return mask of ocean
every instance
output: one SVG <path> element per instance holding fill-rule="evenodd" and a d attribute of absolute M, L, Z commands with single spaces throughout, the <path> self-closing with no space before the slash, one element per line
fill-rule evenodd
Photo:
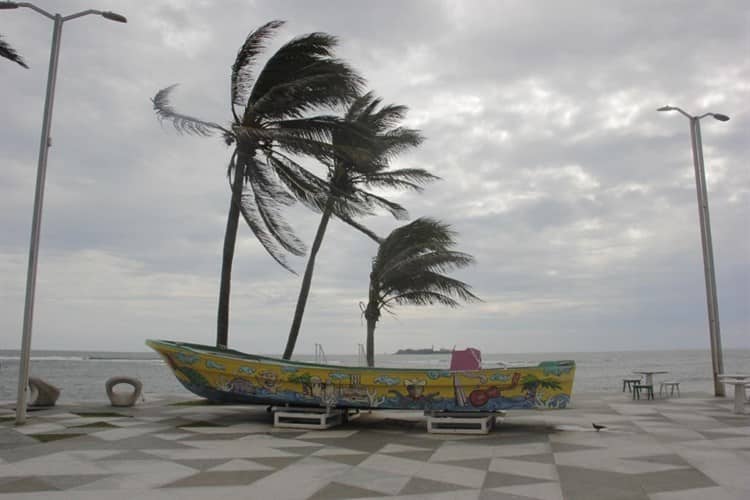
<path fill-rule="evenodd" d="M 676 350 L 672 351 L 646 351 L 559 353 L 495 354 L 482 354 L 484 367 L 500 361 L 511 364 L 534 364 L 547 360 L 575 360 L 577 367 L 574 382 L 573 395 L 580 393 L 622 391 L 622 378 L 632 375 L 632 370 L 651 369 L 668 370 L 668 374 L 655 376 L 655 383 L 666 379 L 680 381 L 682 392 L 713 392 L 710 352 L 701 350 Z M 107 401 L 104 386 L 108 378 L 117 375 L 135 376 L 143 382 L 146 400 L 149 393 L 181 395 L 187 398 L 193 396 L 180 385 L 163 360 L 156 353 L 146 352 L 128 353 L 122 352 L 54 351 L 32 350 L 30 374 L 49 382 L 61 389 L 60 402 Z M 0 402 L 15 401 L 17 386 L 19 351 L 0 350 Z M 415 355 L 382 355 L 376 355 L 376 364 L 380 366 L 425 367 L 448 368 L 450 355 L 445 354 Z M 727 373 L 746 373 L 750 371 L 750 349 L 724 349 L 724 366 Z M 354 355 L 327 355 L 328 364 L 358 366 L 358 357 Z M 294 358 L 303 361 L 314 361 L 314 355 L 299 355 Z"/>

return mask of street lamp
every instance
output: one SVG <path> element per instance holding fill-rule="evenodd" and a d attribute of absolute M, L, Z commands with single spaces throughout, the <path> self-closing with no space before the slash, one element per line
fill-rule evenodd
<path fill-rule="evenodd" d="M 705 117 L 710 116 L 719 121 L 725 122 L 730 119 L 727 115 L 716 113 L 708 113 L 698 116 L 693 116 L 678 107 L 670 106 L 664 106 L 657 109 L 657 111 L 677 111 L 689 119 L 699 213 L 707 302 L 713 375 L 714 391 L 716 396 L 725 396 L 725 388 L 718 378 L 719 374 L 723 373 L 723 357 L 721 344 L 718 302 L 715 275 L 708 202 L 700 127 L 700 120 Z"/>
<path fill-rule="evenodd" d="M 38 163 L 27 277 L 21 352 L 19 363 L 19 373 L 16 412 L 16 425 L 24 424 L 26 420 L 26 411 L 32 326 L 40 232 L 48 149 L 51 145 L 50 131 L 62 26 L 64 22 L 92 14 L 99 15 L 109 20 L 124 23 L 128 22 L 125 17 L 117 13 L 90 9 L 66 16 L 50 13 L 28 2 L 15 2 L 1 1 L 0 10 L 23 7 L 28 8 L 54 21 L 48 77 Z"/>

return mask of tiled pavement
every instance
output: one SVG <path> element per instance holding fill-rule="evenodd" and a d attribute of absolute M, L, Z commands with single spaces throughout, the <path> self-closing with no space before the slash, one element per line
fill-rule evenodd
<path fill-rule="evenodd" d="M 104 405 L 68 406 L 30 413 L 28 425 L 15 428 L 10 407 L 0 408 L 0 498 L 101 499 L 334 499 L 353 498 L 428 499 L 586 499 L 717 500 L 750 498 L 750 416 L 732 415 L 732 401 L 705 395 L 676 399 L 634 402 L 621 395 L 574 396 L 575 409 L 545 412 L 514 411 L 488 436 L 435 435 L 426 433 L 422 414 L 410 412 L 373 412 L 340 427 L 324 431 L 275 430 L 265 407 L 173 404 L 174 399 L 150 397 L 147 402 L 131 409 L 115 409 Z M 593 431 L 592 422 L 607 426 L 600 432 Z"/>

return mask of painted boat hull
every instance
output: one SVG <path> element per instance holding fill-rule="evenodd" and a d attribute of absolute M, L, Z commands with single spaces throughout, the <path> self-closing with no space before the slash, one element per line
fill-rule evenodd
<path fill-rule="evenodd" d="M 574 361 L 546 361 L 534 366 L 489 368 L 469 371 L 452 371 L 441 369 L 373 368 L 314 364 L 247 354 L 232 350 L 220 350 L 209 346 L 161 340 L 149 340 L 145 343 L 161 355 L 184 387 L 195 394 L 216 402 L 279 405 L 373 409 L 415 409 L 457 411 L 494 411 L 516 409 L 560 409 L 569 407 L 575 369 Z"/>

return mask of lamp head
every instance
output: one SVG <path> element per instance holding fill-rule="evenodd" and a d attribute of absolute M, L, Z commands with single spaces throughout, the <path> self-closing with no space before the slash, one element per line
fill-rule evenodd
<path fill-rule="evenodd" d="M 712 113 L 712 116 L 717 120 L 724 122 L 728 121 L 730 118 L 726 115 L 718 113 Z"/>
<path fill-rule="evenodd" d="M 6 1 L 1 1 L 0 4 L 0 10 L 9 9 L 15 9 L 19 7 L 19 6 L 16 2 Z"/>
<path fill-rule="evenodd" d="M 657 109 L 657 111 L 662 112 L 667 111 L 671 111 L 675 109 L 674 107 L 667 105 L 666 105 Z"/>
<path fill-rule="evenodd" d="M 110 20 L 123 23 L 127 23 L 127 21 L 126 17 L 116 13 L 109 11 L 105 11 L 101 13 L 101 16 L 109 20 Z"/>

